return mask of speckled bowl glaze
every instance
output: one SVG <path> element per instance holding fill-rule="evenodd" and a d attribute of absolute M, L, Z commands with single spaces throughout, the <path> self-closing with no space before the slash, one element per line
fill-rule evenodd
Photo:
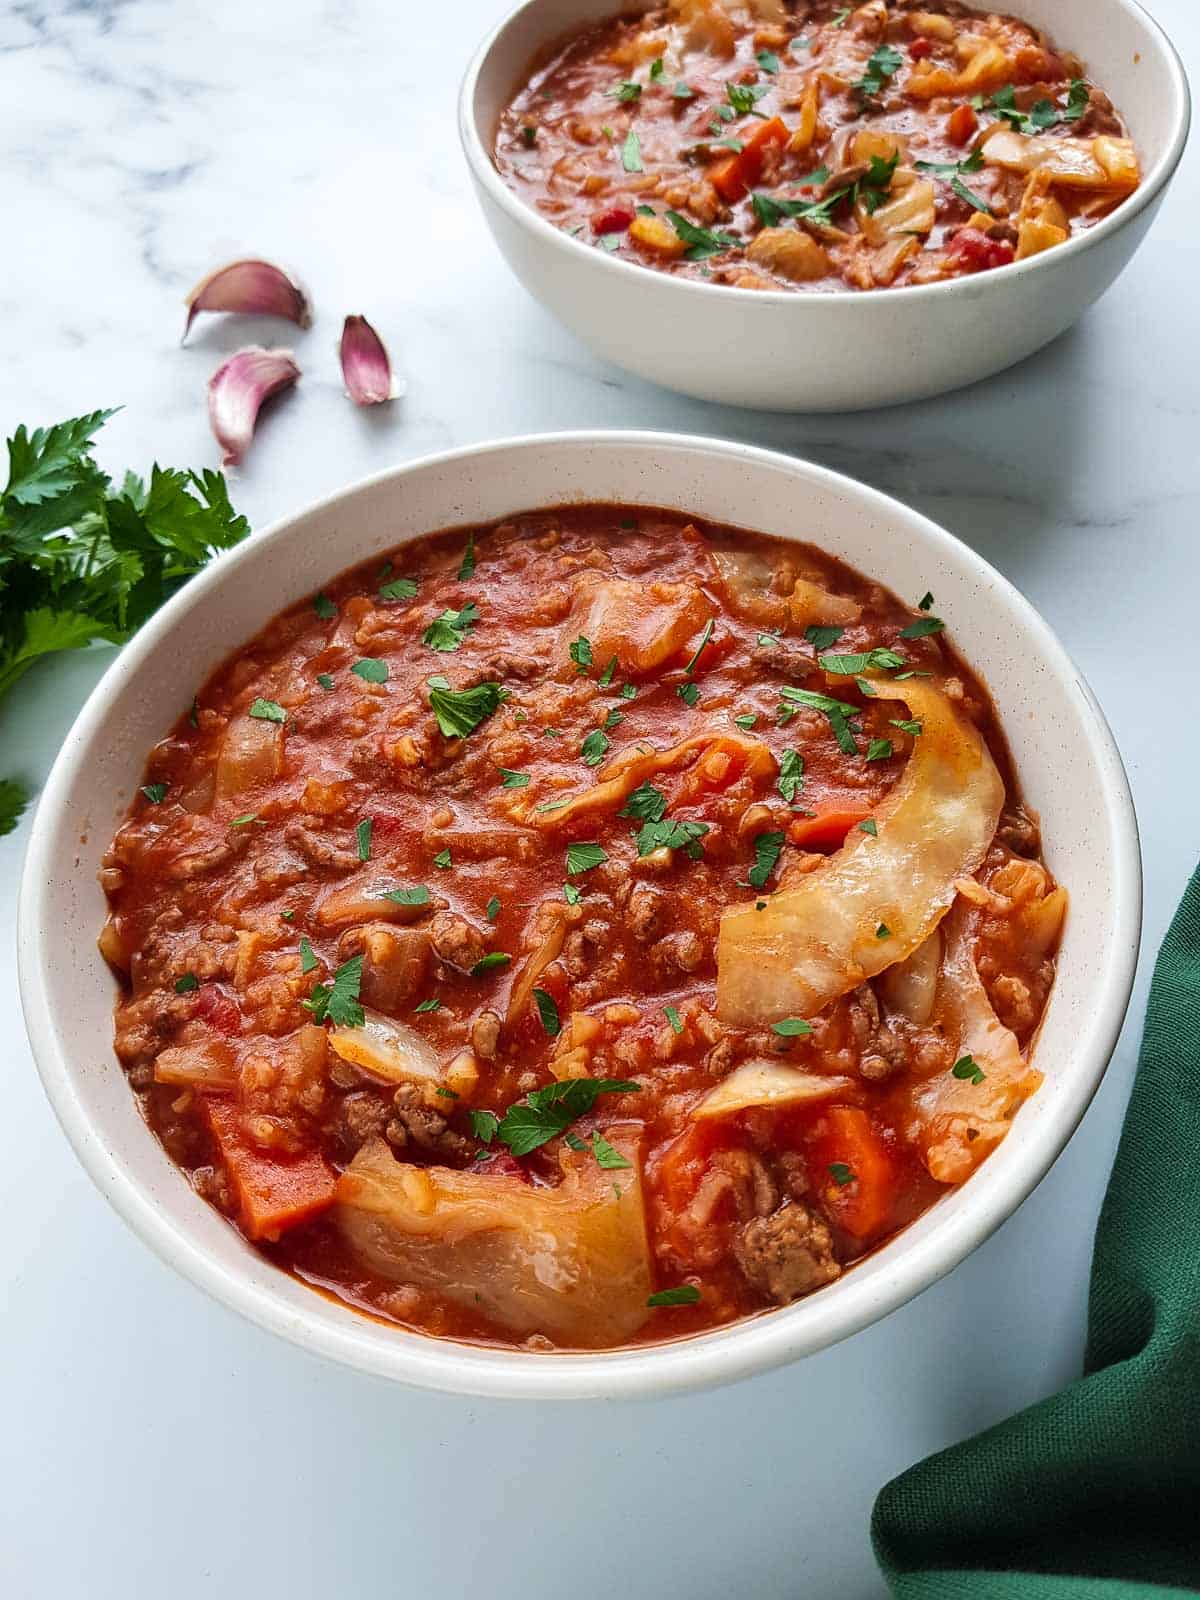
<path fill-rule="evenodd" d="M 1138 148 L 1144 181 L 1130 198 L 1086 234 L 1020 264 L 935 285 L 852 293 L 807 293 L 737 290 L 673 276 L 602 251 L 559 230 L 505 185 L 491 157 L 499 116 L 541 51 L 583 26 L 616 14 L 646 11 L 654 0 L 525 0 L 484 41 L 465 74 L 459 101 L 459 134 L 484 215 L 508 264 L 530 293 L 599 355 L 647 379 L 698 398 L 743 406 L 806 412 L 863 409 L 919 399 L 959 387 L 1007 368 L 1060 335 L 1114 282 L 1144 238 L 1182 154 L 1190 120 L 1189 88 L 1179 56 L 1159 26 L 1134 0 L 1009 0 L 1000 7 L 1045 30 L 1062 48 L 1076 51 L 1123 115 Z"/>
<path fill-rule="evenodd" d="M 1026 1198 L 1066 1143 L 1102 1077 L 1125 1013 L 1138 945 L 1141 891 L 1137 830 L 1127 781 L 1110 732 L 1087 686 L 1045 623 L 1003 578 L 954 537 L 897 502 L 821 467 L 735 444 L 666 434 L 581 432 L 480 445 L 387 471 L 273 526 L 223 557 L 169 602 L 121 653 L 90 698 L 64 744 L 37 808 L 21 890 L 18 938 L 22 1003 L 37 1063 L 57 1115 L 85 1168 L 126 1221 L 164 1259 L 223 1303 L 308 1350 L 367 1372 L 427 1388 L 504 1397 L 587 1398 L 666 1394 L 739 1378 L 819 1350 L 884 1316 L 952 1268 Z M 932 590 L 953 637 L 990 687 L 1028 799 L 1042 814 L 1047 862 L 1072 895 L 1059 969 L 1035 1054 L 1046 1084 L 1019 1113 L 1009 1136 L 975 1176 L 837 1282 L 793 1305 L 696 1338 L 603 1355 L 545 1355 L 436 1341 L 361 1316 L 276 1270 L 195 1194 L 146 1128 L 111 1048 L 114 981 L 94 944 L 106 907 L 95 877 L 102 853 L 140 778 L 145 757 L 212 669 L 278 612 L 349 566 L 432 530 L 566 501 L 611 500 L 659 506 L 816 544 L 907 598 Z M 1079 826 L 1081 796 L 1086 798 L 1088 826 Z"/>

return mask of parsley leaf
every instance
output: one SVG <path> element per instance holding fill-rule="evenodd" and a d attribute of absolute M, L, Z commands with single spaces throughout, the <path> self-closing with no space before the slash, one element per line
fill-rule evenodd
<path fill-rule="evenodd" d="M 370 859 L 373 818 L 364 818 L 356 825 L 355 832 L 357 851 L 360 861 L 366 861 Z"/>
<path fill-rule="evenodd" d="M 376 658 L 363 658 L 352 665 L 349 671 L 364 681 L 377 684 L 387 681 L 389 676 L 388 664 L 383 660 Z"/>
<path fill-rule="evenodd" d="M 568 845 L 566 851 L 566 863 L 568 873 L 573 876 L 578 875 L 595 868 L 607 860 L 607 852 L 596 842 L 576 842 Z"/>
<path fill-rule="evenodd" d="M 592 646 L 586 636 L 580 635 L 569 646 L 569 657 L 575 664 L 578 672 L 585 673 L 592 664 L 593 660 Z"/>
<path fill-rule="evenodd" d="M 968 1081 L 975 1085 L 980 1084 L 985 1081 L 986 1075 L 978 1066 L 972 1057 L 968 1054 L 959 1059 L 951 1069 L 953 1078 L 963 1081 Z"/>
<path fill-rule="evenodd" d="M 700 697 L 699 687 L 691 680 L 681 683 L 677 688 L 676 693 L 689 708 L 694 708 Z"/>
<path fill-rule="evenodd" d="M 326 691 L 332 690 L 334 686 L 334 681 L 331 675 L 324 673 L 318 673 L 316 676 L 316 682 Z"/>
<path fill-rule="evenodd" d="M 1051 101 L 1043 98 L 1035 102 L 1027 113 L 1018 109 L 1015 102 L 1015 86 L 1009 83 L 994 94 L 989 104 L 1018 131 L 1027 134 L 1035 134 L 1047 128 L 1059 119 L 1058 111 Z"/>
<path fill-rule="evenodd" d="M 194 973 L 189 972 L 180 976 L 174 983 L 174 993 L 181 994 L 196 991 L 199 986 L 199 980 Z"/>
<path fill-rule="evenodd" d="M 302 974 L 306 974 L 313 970 L 319 965 L 319 961 L 307 937 L 302 937 L 299 943 L 299 950 Z"/>
<path fill-rule="evenodd" d="M 585 764 L 589 766 L 597 766 L 602 762 L 610 744 L 608 737 L 601 729 L 594 729 L 583 740 L 580 749 L 580 755 Z"/>
<path fill-rule="evenodd" d="M 709 824 L 690 821 L 677 822 L 668 819 L 647 821 L 636 837 L 639 858 L 644 857 L 659 849 L 683 848 L 691 859 L 698 860 L 703 854 L 703 848 L 700 842 L 709 829 Z"/>
<path fill-rule="evenodd" d="M 776 785 L 779 792 L 788 804 L 793 803 L 799 790 L 803 785 L 804 763 L 803 757 L 797 751 L 789 749 L 783 752 L 780 761 L 780 770 Z"/>
<path fill-rule="evenodd" d="M 667 1005 L 662 1008 L 669 1024 L 676 1035 L 681 1035 L 683 1031 L 683 1025 L 677 1008 L 671 1005 Z"/>
<path fill-rule="evenodd" d="M 414 598 L 417 593 L 417 583 L 412 579 L 401 577 L 382 584 L 378 591 L 380 598 L 387 599 L 405 600 Z"/>
<path fill-rule="evenodd" d="M 432 997 L 420 1002 L 414 1009 L 414 1014 L 431 1013 L 437 1011 L 441 1005 L 441 1000 L 437 997 Z"/>
<path fill-rule="evenodd" d="M 475 536 L 473 530 L 469 535 L 467 544 L 457 575 L 457 581 L 464 582 L 473 577 L 476 569 L 476 557 Z"/>
<path fill-rule="evenodd" d="M 896 74 L 905 61 L 903 55 L 892 46 L 886 44 L 877 48 L 869 58 L 864 76 L 852 86 L 864 99 L 876 98 L 883 90 L 885 82 Z"/>
<path fill-rule="evenodd" d="M 727 81 L 725 88 L 729 104 L 737 115 L 747 115 L 753 112 L 758 101 L 769 92 L 769 85 L 743 85 Z"/>
<path fill-rule="evenodd" d="M 569 882 L 564 882 L 563 887 L 564 898 L 568 904 L 575 905 L 579 903 L 582 897 L 582 892 L 578 886 Z"/>
<path fill-rule="evenodd" d="M 320 984 L 314 986 L 310 998 L 300 1003 L 313 1014 L 314 1021 L 320 1023 L 327 1019 L 339 1027 L 361 1027 L 366 1017 L 359 998 L 364 956 L 359 954 L 346 962 L 337 969 L 331 986 Z"/>
<path fill-rule="evenodd" d="M 633 1081 L 578 1078 L 556 1081 L 530 1093 L 525 1103 L 510 1105 L 498 1125 L 498 1138 L 509 1147 L 514 1156 L 525 1156 L 565 1131 L 573 1121 L 591 1111 L 601 1094 L 636 1092 L 641 1086 Z"/>
<path fill-rule="evenodd" d="M 624 81 L 619 83 L 613 88 L 605 91 L 606 97 L 612 98 L 622 103 L 636 102 L 642 94 L 642 86 L 634 81 Z"/>
<path fill-rule="evenodd" d="M 253 718 L 281 724 L 287 722 L 287 714 L 283 707 L 274 701 L 261 698 L 256 698 L 249 709 L 249 715 Z"/>
<path fill-rule="evenodd" d="M 628 1169 L 632 1164 L 621 1155 L 619 1151 L 597 1131 L 593 1131 L 592 1150 L 599 1167 L 608 1170 Z"/>
<path fill-rule="evenodd" d="M 780 71 L 780 62 L 778 56 L 768 50 L 764 49 L 758 51 L 755 59 L 762 70 L 773 75 Z"/>
<path fill-rule="evenodd" d="M 877 824 L 874 819 L 868 818 L 858 824 L 858 828 L 865 833 L 872 837 L 878 837 L 878 831 Z"/>
<path fill-rule="evenodd" d="M 679 238 L 690 246 L 685 255 L 688 260 L 704 260 L 729 250 L 742 248 L 742 240 L 730 234 L 721 234 L 698 227 L 676 211 L 669 210 L 664 214 Z"/>
<path fill-rule="evenodd" d="M 1062 121 L 1073 122 L 1079 120 L 1090 104 L 1090 90 L 1085 80 L 1075 79 L 1070 82 L 1066 105 L 1062 112 Z"/>
<path fill-rule="evenodd" d="M 890 724 L 913 737 L 919 736 L 922 732 L 922 725 L 920 721 L 915 719 L 910 720 L 890 719 Z"/>
<path fill-rule="evenodd" d="M 839 1187 L 844 1187 L 855 1181 L 855 1173 L 847 1164 L 840 1162 L 829 1163 L 828 1170 L 835 1184 Z"/>
<path fill-rule="evenodd" d="M 989 202 L 966 185 L 960 177 L 955 176 L 950 183 L 951 190 L 975 211 L 988 215 L 992 215 L 992 209 Z"/>
<path fill-rule="evenodd" d="M 314 597 L 313 608 L 317 616 L 323 620 L 329 620 L 337 616 L 337 607 L 322 591 Z"/>
<path fill-rule="evenodd" d="M 466 606 L 459 610 L 448 609 L 435 619 L 425 631 L 422 637 L 423 644 L 437 652 L 452 652 L 460 647 L 468 631 L 475 625 L 479 617 L 478 607 L 470 601 Z"/>
<path fill-rule="evenodd" d="M 21 784 L 12 779 L 0 780 L 0 837 L 13 832 L 28 804 L 28 795 Z"/>
<path fill-rule="evenodd" d="M 161 804 L 168 791 L 168 784 L 159 782 L 142 786 L 140 791 L 151 804 Z"/>
<path fill-rule="evenodd" d="M 685 1284 L 654 1292 L 649 1296 L 646 1303 L 648 1307 L 671 1307 L 695 1304 L 701 1300 L 701 1292 L 695 1285 Z"/>
<path fill-rule="evenodd" d="M 842 637 L 845 630 L 840 627 L 812 625 L 805 629 L 804 636 L 817 652 L 822 652 L 827 650 Z"/>
<path fill-rule="evenodd" d="M 945 624 L 943 620 L 932 616 L 928 616 L 917 619 L 900 632 L 899 637 L 903 639 L 914 640 L 935 634 L 944 630 Z"/>
<path fill-rule="evenodd" d="M 769 831 L 757 835 L 754 841 L 755 863 L 748 873 L 748 880 L 754 888 L 762 889 L 776 866 L 784 844 L 785 834 L 781 831 Z"/>
<path fill-rule="evenodd" d="M 485 915 L 488 921 L 494 923 L 499 915 L 502 908 L 500 899 L 494 895 L 489 900 L 485 908 Z"/>
<path fill-rule="evenodd" d="M 511 789 L 527 787 L 530 782 L 530 774 L 501 767 L 497 769 L 501 776 L 503 787 Z"/>
<path fill-rule="evenodd" d="M 852 720 L 860 715 L 860 708 L 818 693 L 785 685 L 780 691 L 782 698 L 780 710 L 781 721 L 795 714 L 794 706 L 802 705 L 821 712 L 827 717 L 839 748 L 846 754 L 858 754 L 858 747 L 854 735 Z"/>
<path fill-rule="evenodd" d="M 930 610 L 934 602 L 934 598 L 931 592 L 927 591 L 918 603 L 918 609 L 923 612 Z"/>
<path fill-rule="evenodd" d="M 876 939 L 883 940 L 891 937 L 891 930 L 886 924 L 881 922 L 876 929 Z"/>
<path fill-rule="evenodd" d="M 555 1037 L 561 1032 L 561 1023 L 555 999 L 546 991 L 535 987 L 533 993 L 539 1017 L 545 1033 L 550 1037 Z"/>
<path fill-rule="evenodd" d="M 786 217 L 820 226 L 828 226 L 831 222 L 831 214 L 834 206 L 852 192 L 850 187 L 844 187 L 819 200 L 805 201 L 769 196 L 757 190 L 751 196 L 752 209 L 763 227 L 775 227 Z"/>
<path fill-rule="evenodd" d="M 600 687 L 607 687 L 611 685 L 618 662 L 618 657 L 614 654 L 610 659 L 601 675 L 597 681 Z"/>
<path fill-rule="evenodd" d="M 641 155 L 639 139 L 636 130 L 631 128 L 628 133 L 621 147 L 621 159 L 624 170 L 629 173 L 640 173 L 644 171 Z"/>
<path fill-rule="evenodd" d="M 884 648 L 876 648 L 864 653 L 844 655 L 823 654 L 818 656 L 818 663 L 824 671 L 837 675 L 856 676 L 868 670 L 898 670 L 906 665 L 905 659 L 892 650 Z"/>
<path fill-rule="evenodd" d="M 798 1018 L 785 1018 L 770 1025 L 772 1031 L 781 1037 L 793 1037 L 811 1035 L 813 1031 L 811 1024 L 806 1020 Z"/>
<path fill-rule="evenodd" d="M 493 713 L 507 696 L 507 692 L 496 682 L 485 682 L 463 691 L 452 690 L 446 680 L 440 676 L 428 680 L 430 708 L 443 735 L 448 738 L 465 738 Z"/>
<path fill-rule="evenodd" d="M 891 740 L 884 738 L 871 739 L 866 757 L 866 761 L 874 761 L 886 759 L 893 754 L 893 746 Z"/>
<path fill-rule="evenodd" d="M 621 817 L 629 817 L 644 821 L 657 822 L 664 818 L 666 807 L 666 795 L 647 781 L 638 786 L 628 797 L 625 805 L 617 815 Z"/>
<path fill-rule="evenodd" d="M 494 1112 L 483 1110 L 471 1110 L 468 1114 L 473 1134 L 485 1144 L 491 1144 L 497 1134 L 500 1124 L 499 1119 Z"/>
<path fill-rule="evenodd" d="M 758 718 L 756 713 L 744 713 L 738 715 L 733 719 L 736 726 L 745 730 L 750 730 L 756 725 Z"/>
<path fill-rule="evenodd" d="M 413 907 L 427 905 L 430 900 L 430 893 L 428 887 L 424 885 L 417 885 L 410 888 L 398 888 L 393 890 L 385 891 L 381 897 L 403 906 Z"/>
<path fill-rule="evenodd" d="M 442 870 L 448 870 L 453 866 L 451 848 L 445 847 L 434 855 L 432 859 L 434 866 Z"/>
<path fill-rule="evenodd" d="M 506 967 L 511 961 L 511 955 L 504 952 L 494 951 L 488 953 L 470 967 L 469 975 L 473 977 L 482 976 L 498 968 Z"/>

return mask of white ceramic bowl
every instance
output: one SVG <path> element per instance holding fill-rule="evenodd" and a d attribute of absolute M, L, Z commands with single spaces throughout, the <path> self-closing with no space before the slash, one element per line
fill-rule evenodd
<path fill-rule="evenodd" d="M 1021 264 L 932 286 L 835 294 L 739 290 L 667 275 L 598 249 L 554 227 L 505 185 L 490 153 L 500 115 L 540 50 L 581 26 L 615 14 L 649 9 L 649 0 L 525 0 L 484 42 L 464 76 L 459 103 L 459 133 L 487 222 L 512 270 L 534 297 L 601 356 L 661 385 L 710 401 L 803 412 L 862 409 L 928 397 L 993 374 L 1024 358 L 1060 334 L 1113 283 L 1145 236 L 1184 148 L 1190 117 L 1189 89 L 1180 59 L 1160 28 L 1134 0 L 1012 0 L 1011 10 L 1083 57 L 1089 71 L 1123 113 L 1137 146 L 1145 177 L 1133 196 L 1086 234 Z"/>
<path fill-rule="evenodd" d="M 367 1371 L 427 1387 L 500 1396 L 599 1397 L 665 1393 L 736 1378 L 821 1349 L 886 1314 L 950 1269 L 1010 1214 L 1046 1172 L 1079 1121 L 1109 1061 L 1130 993 L 1140 925 L 1140 859 L 1130 794 L 1117 750 L 1095 700 L 1045 623 L 1005 580 L 957 539 L 895 501 L 821 467 L 732 443 L 648 433 L 558 434 L 477 446 L 385 472 L 253 537 L 190 583 L 126 646 L 95 690 L 63 745 L 38 806 L 22 883 L 18 940 L 22 1000 L 36 1060 L 59 1119 L 86 1169 L 123 1217 L 166 1260 L 221 1301 L 307 1349 Z M 1029 800 L 1043 815 L 1048 864 L 1072 895 L 1059 969 L 1036 1053 L 1047 1082 L 1018 1115 L 1009 1137 L 970 1181 L 834 1284 L 791 1306 L 694 1339 L 618 1353 L 550 1356 L 471 1347 L 411 1333 L 360 1316 L 276 1270 L 193 1192 L 144 1125 L 111 1048 L 114 982 L 94 943 L 106 907 L 95 877 L 100 857 L 140 778 L 146 754 L 215 666 L 282 609 L 347 567 L 436 528 L 488 520 L 566 499 L 641 502 L 812 542 L 908 597 L 932 590 L 955 639 L 993 692 Z"/>

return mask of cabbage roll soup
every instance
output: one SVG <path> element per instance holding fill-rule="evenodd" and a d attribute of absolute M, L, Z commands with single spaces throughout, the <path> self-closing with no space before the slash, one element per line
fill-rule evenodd
<path fill-rule="evenodd" d="M 496 525 L 434 534 L 343 576 L 282 614 L 212 676 L 149 758 L 143 784 L 103 861 L 110 911 L 99 946 L 120 979 L 114 1046 L 150 1127 L 196 1191 L 282 1269 L 366 1312 L 433 1335 L 540 1351 L 607 1348 L 701 1332 L 822 1290 L 980 1165 L 1040 1081 L 1029 1050 L 1051 986 L 1065 895 L 1042 864 L 1037 817 L 1023 805 L 987 693 L 951 647 L 932 594 L 898 598 L 813 548 L 642 508 L 590 504 L 530 512 Z"/>
<path fill-rule="evenodd" d="M 637 16 L 622 15 L 566 40 L 549 60 L 539 63 L 501 118 L 493 156 L 506 184 L 557 227 L 621 259 L 715 284 L 758 290 L 861 290 L 934 283 L 1028 259 L 1091 227 L 1129 196 L 1141 181 L 1137 155 L 1118 112 L 1078 57 L 1017 18 L 941 0 L 873 0 L 856 7 L 820 0 L 670 0 Z"/>

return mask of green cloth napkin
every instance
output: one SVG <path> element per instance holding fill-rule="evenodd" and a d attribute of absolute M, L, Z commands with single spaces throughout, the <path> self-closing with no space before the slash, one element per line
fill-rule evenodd
<path fill-rule="evenodd" d="M 1200 1590 L 1200 870 L 1196 871 L 1167 936 L 1153 976 L 1140 1063 L 1098 1228 L 1093 1260 L 1084 1376 L 1059 1394 L 913 1467 L 883 1488 L 871 1524 L 875 1553 L 895 1595 L 904 1600 L 1161 1600 Z"/>

